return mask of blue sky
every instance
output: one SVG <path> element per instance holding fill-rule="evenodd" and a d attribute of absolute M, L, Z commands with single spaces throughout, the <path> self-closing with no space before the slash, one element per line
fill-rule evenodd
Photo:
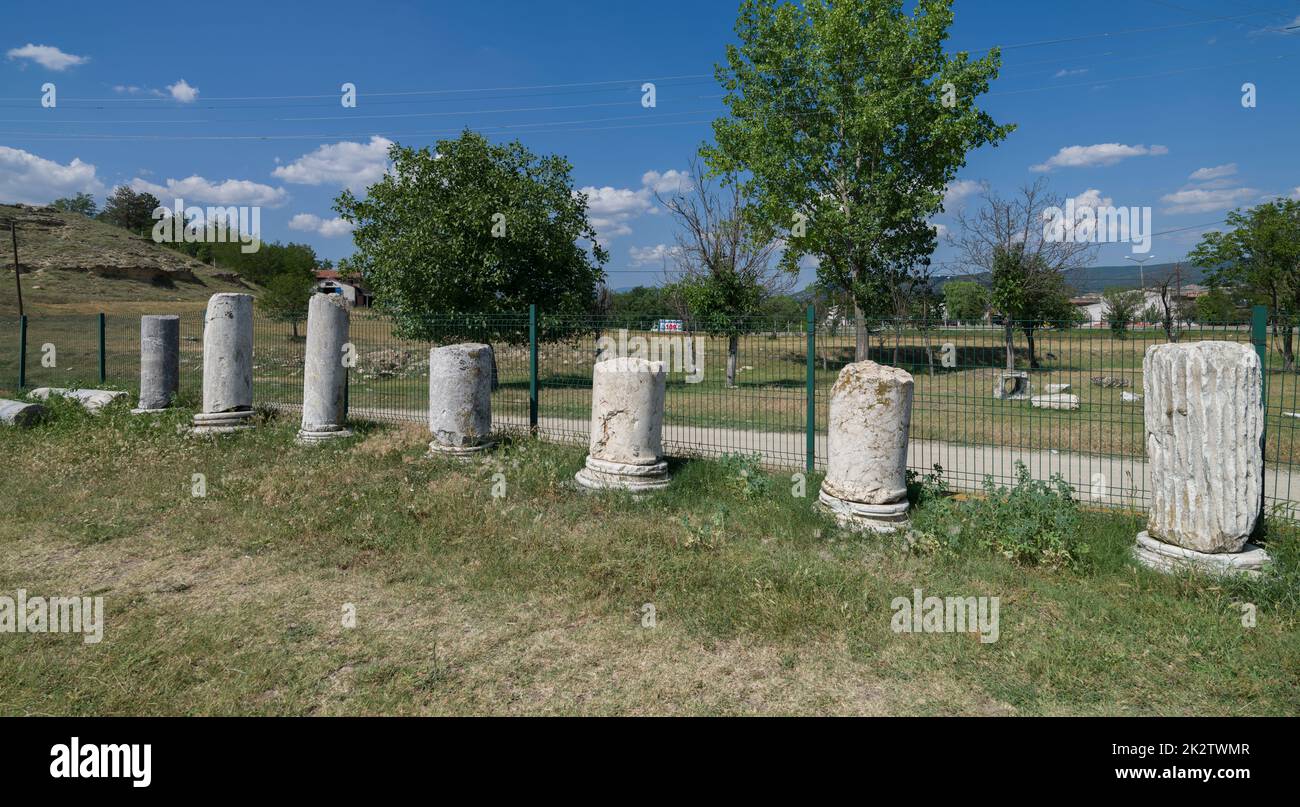
<path fill-rule="evenodd" d="M 384 138 L 425 146 L 466 126 L 569 158 L 610 254 L 610 284 L 616 288 L 661 280 L 663 247 L 673 244 L 671 221 L 655 205 L 651 188 L 672 186 L 722 110 L 711 70 L 733 37 L 734 0 L 595 2 L 247 2 L 229 0 L 203 13 L 181 5 L 64 2 L 56 9 L 26 2 L 6 9 L 0 48 L 0 201 L 39 203 L 84 190 L 102 200 L 114 185 L 130 184 L 188 204 L 260 204 L 264 239 L 304 241 L 334 260 L 351 252 L 351 238 L 330 207 L 344 185 L 362 189 L 382 172 Z M 950 48 L 975 52 L 1003 45 L 1005 67 L 982 105 L 998 120 L 1020 127 L 1003 145 L 974 152 L 950 192 L 950 211 L 934 222 L 952 227 L 951 208 L 974 202 L 972 192 L 983 181 L 1002 194 L 1043 176 L 1060 195 L 1153 209 L 1154 238 L 1154 262 L 1179 258 L 1230 209 L 1300 192 L 1300 30 L 1300 0 L 1253 0 L 1245 5 L 1202 0 L 1096 0 L 1084 4 L 957 0 Z M 1100 250 L 1098 264 L 1122 263 L 1132 246 L 1111 243 Z M 344 81 L 358 87 L 357 108 L 345 110 L 338 100 Z M 655 81 L 658 104 L 642 108 L 640 84 Z M 57 107 L 41 108 L 41 85 L 56 85 Z M 1257 106 L 1242 107 L 1242 84 L 1256 85 Z M 941 244 L 936 261 L 952 260 L 953 250 Z"/>

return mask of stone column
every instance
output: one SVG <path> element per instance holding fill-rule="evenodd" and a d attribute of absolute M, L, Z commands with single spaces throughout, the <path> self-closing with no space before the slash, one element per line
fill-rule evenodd
<path fill-rule="evenodd" d="M 45 414 L 45 407 L 39 404 L 9 399 L 0 399 L 0 423 L 21 427 L 30 427 L 39 421 Z"/>
<path fill-rule="evenodd" d="M 343 349 L 349 337 L 349 313 L 340 296 L 317 293 L 312 296 L 309 303 L 305 351 L 302 425 L 296 439 L 301 443 L 312 443 L 353 435 L 344 425 L 344 400 L 347 369 L 343 362 Z"/>
<path fill-rule="evenodd" d="M 103 408 L 119 398 L 127 397 L 128 393 L 124 391 L 87 389 L 75 389 L 43 387 L 31 390 L 27 396 L 37 400 L 48 400 L 51 396 L 55 396 L 75 400 L 87 411 L 93 414 L 99 413 Z"/>
<path fill-rule="evenodd" d="M 141 317 L 140 342 L 140 390 L 138 407 L 132 410 L 133 415 L 163 412 L 170 406 L 178 391 L 179 382 L 180 320 L 177 315 L 147 315 Z"/>
<path fill-rule="evenodd" d="M 638 492 L 660 489 L 668 485 L 667 463 L 661 458 L 666 376 L 664 364 L 639 358 L 619 357 L 596 363 L 593 373 L 591 430 L 588 456 L 584 467 L 576 475 L 576 481 L 586 489 L 620 489 Z"/>
<path fill-rule="evenodd" d="M 914 390 L 913 376 L 900 369 L 862 360 L 844 367 L 832 388 L 829 406 L 827 473 L 819 494 L 819 502 L 831 511 L 841 524 L 858 529 L 892 532 L 906 525 L 908 508 L 906 477 L 909 432 Z"/>
<path fill-rule="evenodd" d="M 1234 342 L 1203 342 L 1155 345 L 1147 350 L 1143 364 L 1146 443 L 1152 486 L 1148 529 L 1138 535 L 1135 555 L 1142 564 L 1166 571 L 1187 567 L 1211 572 L 1257 574 L 1268 559 L 1263 550 L 1247 542 L 1259 520 L 1262 505 L 1263 461 L 1261 441 L 1264 420 L 1261 364 L 1253 348 Z"/>
<path fill-rule="evenodd" d="M 194 415 L 194 434 L 225 433 L 252 428 L 252 367 L 253 333 L 252 327 L 253 299 L 250 294 L 220 293 L 211 297 L 207 308 L 203 338 L 203 411 Z"/>
<path fill-rule="evenodd" d="M 430 453 L 458 456 L 465 456 L 486 450 L 492 445 L 491 432 L 492 349 L 487 345 L 478 342 L 431 348 L 429 356 L 429 428 L 433 438 L 430 444 Z"/>

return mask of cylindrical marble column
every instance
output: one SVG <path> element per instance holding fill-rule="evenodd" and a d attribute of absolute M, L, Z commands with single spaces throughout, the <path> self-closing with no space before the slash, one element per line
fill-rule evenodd
<path fill-rule="evenodd" d="M 39 404 L 9 399 L 0 399 L 0 423 L 21 427 L 29 427 L 38 422 L 45 412 L 45 407 Z"/>
<path fill-rule="evenodd" d="M 147 315 L 141 317 L 140 340 L 140 390 L 138 408 L 131 410 L 135 414 L 155 413 L 164 411 L 170 406 L 178 391 L 179 381 L 180 319 L 175 315 Z"/>
<path fill-rule="evenodd" d="M 616 488 L 638 492 L 662 488 L 668 485 L 667 463 L 662 459 L 662 427 L 664 412 L 666 376 L 664 364 L 639 358 L 619 357 L 596 363 L 593 372 L 591 431 L 588 456 L 584 467 L 576 475 L 576 481 L 585 488 L 594 489 Z"/>
<path fill-rule="evenodd" d="M 309 302 L 304 367 L 304 383 L 302 425 L 297 437 L 300 442 L 318 442 L 334 438 L 350 436 L 352 432 L 344 427 L 344 400 L 347 369 L 344 363 L 344 347 L 349 337 L 349 313 L 339 295 L 314 294 Z"/>
<path fill-rule="evenodd" d="M 429 427 L 432 437 L 430 453 L 464 455 L 483 451 L 491 446 L 491 427 L 492 350 L 488 345 L 478 342 L 431 348 L 429 359 Z"/>
<path fill-rule="evenodd" d="M 1143 364 L 1146 441 L 1151 480 L 1151 505 L 1147 530 L 1138 536 L 1137 558 L 1147 565 L 1164 569 L 1187 564 L 1211 571 L 1257 571 L 1267 559 L 1262 550 L 1247 543 L 1259 520 L 1262 505 L 1263 461 L 1261 438 L 1264 423 L 1261 364 L 1252 347 L 1234 342 L 1205 341 L 1151 346 L 1146 353 Z"/>
<path fill-rule="evenodd" d="M 223 433 L 252 428 L 252 409 L 253 297 L 247 294 L 219 293 L 210 298 L 206 313 L 203 340 L 203 411 L 194 415 L 194 432 L 199 433 Z"/>
<path fill-rule="evenodd" d="M 868 361 L 862 361 L 844 366 L 832 388 L 829 406 L 827 474 L 821 487 L 819 501 L 833 512 L 841 523 L 857 528 L 891 531 L 906 523 L 908 507 L 906 480 L 909 431 L 914 389 L 914 378 L 906 371 Z"/>

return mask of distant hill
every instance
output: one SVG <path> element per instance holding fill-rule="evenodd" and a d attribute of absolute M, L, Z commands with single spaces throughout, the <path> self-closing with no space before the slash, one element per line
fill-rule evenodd
<path fill-rule="evenodd" d="M 165 301 L 199 304 L 214 293 L 252 290 L 236 273 L 212 267 L 123 229 L 76 214 L 45 207 L 0 205 L 0 314 L 12 315 L 17 312 L 16 293 L 13 277 L 13 254 L 9 231 L 10 222 L 17 222 L 23 298 L 28 313 L 46 310 L 94 310 L 104 304 L 143 303 Z"/>

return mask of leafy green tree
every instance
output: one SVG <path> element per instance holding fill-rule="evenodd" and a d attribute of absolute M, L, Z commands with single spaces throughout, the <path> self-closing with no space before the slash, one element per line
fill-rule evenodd
<path fill-rule="evenodd" d="M 943 191 L 974 148 L 1004 139 L 1014 127 L 998 125 L 974 104 L 998 72 L 1001 55 L 996 48 L 977 60 L 962 52 L 949 57 L 943 46 L 953 19 L 950 0 L 918 0 L 911 15 L 904 13 L 902 0 L 809 0 L 801 5 L 770 0 L 744 0 L 735 26 L 739 44 L 727 46 L 726 63 L 715 68 L 730 115 L 714 122 L 715 145 L 701 151 L 713 173 L 744 175 L 747 195 L 755 198 L 762 223 L 787 239 L 782 261 L 788 269 L 808 254 L 819 258 L 818 278 L 851 292 L 859 318 L 892 314 L 894 292 L 913 268 L 934 251 L 937 235 L 927 219 L 942 209 Z M 867 346 L 859 328 L 858 358 L 865 358 Z"/>
<path fill-rule="evenodd" d="M 298 339 L 298 323 L 306 319 L 310 299 L 313 293 L 314 274 L 290 268 L 275 275 L 267 282 L 265 289 L 257 298 L 258 307 L 273 321 L 292 324 L 292 338 Z"/>
<path fill-rule="evenodd" d="M 1105 307 L 1105 317 L 1113 334 L 1118 338 L 1126 338 L 1130 326 L 1138 316 L 1144 305 L 1145 296 L 1141 290 L 1112 287 L 1103 291 L 1102 297 Z"/>
<path fill-rule="evenodd" d="M 108 197 L 98 219 L 141 235 L 150 233 L 156 220 L 153 213 L 161 204 L 157 197 L 147 192 L 136 192 L 128 186 L 123 185 L 116 188 Z"/>
<path fill-rule="evenodd" d="M 70 198 L 65 197 L 54 200 L 50 206 L 60 211 L 76 213 L 89 218 L 95 216 L 97 209 L 97 204 L 90 193 L 81 192 Z"/>
<path fill-rule="evenodd" d="M 1293 341 L 1294 328 L 1300 317 L 1300 199 L 1278 199 L 1257 206 L 1244 213 L 1238 210 L 1228 214 L 1226 223 L 1236 229 L 1229 232 L 1207 232 L 1189 257 L 1193 263 L 1212 270 L 1207 278 L 1210 286 L 1234 289 L 1244 299 L 1269 306 L 1275 341 L 1280 347 L 1287 371 L 1296 369 L 1295 347 Z"/>
<path fill-rule="evenodd" d="M 666 197 L 656 194 L 679 226 L 672 258 L 677 268 L 674 291 L 685 302 L 693 329 L 726 337 L 728 341 L 726 385 L 734 388 L 740 336 L 760 328 L 756 316 L 765 297 L 788 290 L 797 276 L 797 267 L 790 271 L 772 264 L 779 245 L 757 222 L 752 205 L 737 182 L 727 182 L 730 194 L 715 193 L 697 163 L 690 170 L 690 188 Z"/>
<path fill-rule="evenodd" d="M 1227 292 L 1220 288 L 1213 288 L 1196 299 L 1194 304 L 1195 314 L 1198 322 L 1202 324 L 1219 324 L 1236 322 L 1242 319 L 1239 315 L 1237 307 Z"/>
<path fill-rule="evenodd" d="M 393 169 L 358 198 L 349 190 L 339 196 L 333 208 L 352 225 L 356 250 L 348 264 L 359 272 L 375 294 L 377 305 L 392 314 L 398 334 L 407 338 L 523 341 L 528 335 L 518 326 L 501 324 L 500 313 L 525 311 L 530 303 L 539 305 L 543 337 L 552 338 L 574 332 L 579 326 L 563 315 L 592 314 L 607 255 L 588 219 L 586 197 L 574 191 L 569 162 L 560 156 L 536 156 L 517 141 L 496 146 L 480 135 L 467 130 L 457 139 L 439 141 L 433 150 L 392 145 L 389 152 Z M 448 315 L 458 318 L 455 327 L 437 321 Z M 591 255 L 579 245 L 579 241 L 591 242 Z"/>
<path fill-rule="evenodd" d="M 626 291 L 613 293 L 610 315 L 612 321 L 622 327 L 637 329 L 648 329 L 658 320 L 666 316 L 672 309 L 671 303 L 666 297 L 664 290 L 659 287 L 637 286 Z"/>
<path fill-rule="evenodd" d="M 949 281 L 943 285 L 944 306 L 949 319 L 968 323 L 982 321 L 988 310 L 989 298 L 987 289 L 980 283 L 973 281 Z"/>
<path fill-rule="evenodd" d="M 1062 272 L 1050 268 L 1043 255 L 1031 255 L 1023 242 L 1007 248 L 997 247 L 992 266 L 992 288 L 990 298 L 992 306 L 1001 316 L 1005 333 L 1007 370 L 1014 370 L 1014 331 L 1018 327 L 1026 338 L 1031 369 L 1039 369 L 1035 337 L 1037 330 L 1045 326 L 1068 324 L 1075 321 L 1075 310 L 1070 301 L 1070 289 Z"/>
<path fill-rule="evenodd" d="M 968 266 L 990 274 L 990 307 L 1001 319 L 1004 325 L 1007 370 L 1014 370 L 1016 327 L 1020 328 L 1027 340 L 1031 369 L 1039 367 L 1035 344 L 1035 332 L 1044 325 L 1072 323 L 1077 314 L 1071 303 L 1067 273 L 1087 265 L 1096 254 L 1096 247 L 1088 242 L 1057 238 L 1055 231 L 1043 226 L 1050 213 L 1063 207 L 1064 200 L 1051 194 L 1044 179 L 1023 187 L 1011 197 L 999 196 L 986 188 L 981 195 L 982 203 L 973 213 L 957 212 L 960 234 L 950 239 Z"/>

